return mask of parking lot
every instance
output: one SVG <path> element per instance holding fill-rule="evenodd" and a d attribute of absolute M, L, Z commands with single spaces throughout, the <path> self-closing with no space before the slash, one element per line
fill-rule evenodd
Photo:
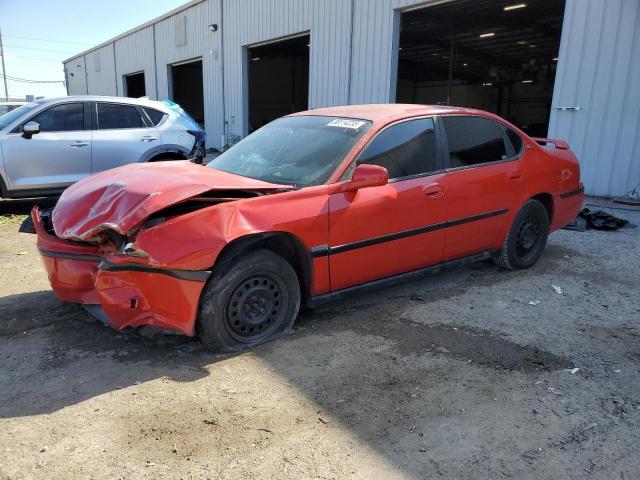
<path fill-rule="evenodd" d="M 640 230 L 629 227 L 616 232 L 562 230 L 552 235 L 542 260 L 529 271 L 506 272 L 486 262 L 393 288 L 346 298 L 302 314 L 291 335 L 236 357 L 209 354 L 197 340 L 178 337 L 143 338 L 134 332 L 119 333 L 89 318 L 80 307 L 56 301 L 39 260 L 33 235 L 16 233 L 20 220 L 7 215 L 28 213 L 30 202 L 3 202 L 0 220 L 0 479 L 47 478 L 226 478 L 263 479 L 342 478 L 633 479 L 639 473 L 640 371 Z M 640 223 L 639 212 L 615 211 L 635 224 Z"/>

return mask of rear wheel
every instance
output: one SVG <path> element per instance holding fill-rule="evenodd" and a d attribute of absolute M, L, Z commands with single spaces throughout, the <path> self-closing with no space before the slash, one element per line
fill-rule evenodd
<path fill-rule="evenodd" d="M 198 332 L 204 344 L 212 350 L 219 352 L 233 352 L 249 348 L 275 338 L 288 330 L 296 319 L 300 306 L 300 285 L 296 274 L 290 264 L 281 257 L 267 250 L 257 250 L 227 264 L 210 278 L 203 294 L 198 320 Z"/>
<path fill-rule="evenodd" d="M 505 268 L 513 270 L 529 268 L 537 262 L 545 248 L 549 231 L 549 221 L 548 214 L 544 206 L 538 200 L 529 200 L 520 211 L 514 220 L 500 253 L 495 259 L 496 264 Z"/>

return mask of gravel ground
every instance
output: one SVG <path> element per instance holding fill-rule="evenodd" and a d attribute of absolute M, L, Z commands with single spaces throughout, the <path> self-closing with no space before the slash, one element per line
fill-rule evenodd
<path fill-rule="evenodd" d="M 303 314 L 291 335 L 239 356 L 218 356 L 207 352 L 197 340 L 178 337 L 143 338 L 135 333 L 118 333 L 97 323 L 76 306 L 56 301 L 37 256 L 34 236 L 16 233 L 18 222 L 3 223 L 0 234 L 0 479 L 158 478 L 265 479 L 347 478 L 370 479 L 444 478 L 481 479 L 639 479 L 640 400 L 640 229 L 627 228 L 616 232 L 558 232 L 552 235 L 543 259 L 527 272 L 505 272 L 485 262 L 389 289 L 347 298 Z M 0 213 L 27 213 L 28 202 L 0 203 Z M 640 212 L 615 211 L 635 223 L 640 223 Z"/>

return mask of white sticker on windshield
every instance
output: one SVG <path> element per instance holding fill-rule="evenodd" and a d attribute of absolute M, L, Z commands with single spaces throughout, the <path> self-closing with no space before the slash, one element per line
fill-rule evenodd
<path fill-rule="evenodd" d="M 358 120 L 344 119 L 340 119 L 336 118 L 326 125 L 335 127 L 355 129 L 356 130 L 366 123 L 365 121 Z"/>

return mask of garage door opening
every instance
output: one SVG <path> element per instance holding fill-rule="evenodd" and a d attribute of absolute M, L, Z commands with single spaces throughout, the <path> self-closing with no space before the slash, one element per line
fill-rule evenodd
<path fill-rule="evenodd" d="M 143 71 L 138 73 L 130 74 L 124 76 L 125 92 L 125 96 L 133 98 L 138 98 L 146 96 L 145 80 L 145 76 Z"/>
<path fill-rule="evenodd" d="M 492 0 L 460 0 L 402 13 L 399 42 L 396 102 L 402 103 L 439 104 L 477 108 L 501 115 L 531 135 L 546 137 L 552 100 L 565 4 L 565 0 L 528 0 L 524 2 L 496 2 Z"/>
<path fill-rule="evenodd" d="M 171 99 L 180 106 L 204 128 L 204 106 L 203 83 L 203 73 L 202 60 L 197 60 L 173 65 L 170 67 L 171 83 Z"/>
<path fill-rule="evenodd" d="M 294 38 L 254 47 L 248 49 L 248 129 L 249 133 L 277 118 L 284 115 L 308 109 L 309 73 L 309 34 Z"/>

